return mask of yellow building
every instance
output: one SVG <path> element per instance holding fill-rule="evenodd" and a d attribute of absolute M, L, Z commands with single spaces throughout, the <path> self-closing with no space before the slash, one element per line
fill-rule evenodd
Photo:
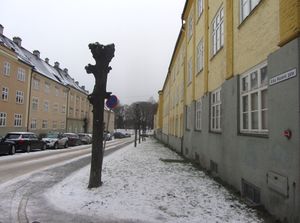
<path fill-rule="evenodd" d="M 28 123 L 28 119 L 27 112 L 29 101 L 29 87 L 31 76 L 31 70 L 32 66 L 29 61 L 19 57 L 18 53 L 13 50 L 16 45 L 21 43 L 21 39 L 16 37 L 15 36 L 14 41 L 0 38 L 0 64 L 1 68 L 0 81 L 1 91 L 0 108 L 0 134 L 1 136 L 5 135 L 7 131 L 26 131 Z M 4 28 L 0 25 L 0 35 L 1 37 Z"/>
<path fill-rule="evenodd" d="M 186 157 L 196 162 L 237 189 L 252 204 L 265 206 L 270 213 L 280 219 L 286 219 L 290 222 L 299 222 L 300 197 L 297 193 L 300 183 L 300 156 L 299 145 L 300 123 L 299 108 L 300 104 L 299 87 L 300 51 L 300 0 L 281 1 L 277 0 L 187 0 L 182 13 L 182 27 L 173 54 L 163 87 L 159 94 L 159 104 L 156 116 L 157 126 L 156 137 Z M 178 52 L 184 52 L 184 68 L 177 78 Z M 177 94 L 184 85 L 182 106 L 177 103 Z M 178 121 L 181 113 L 183 117 L 183 125 Z"/>

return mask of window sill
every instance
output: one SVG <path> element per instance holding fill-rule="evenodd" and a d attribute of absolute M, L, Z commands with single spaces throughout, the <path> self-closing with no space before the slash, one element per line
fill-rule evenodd
<path fill-rule="evenodd" d="M 198 76 L 202 73 L 203 69 L 202 67 L 200 70 L 200 71 L 197 72 L 196 76 Z"/>
<path fill-rule="evenodd" d="M 202 131 L 202 129 L 195 129 L 195 132 L 201 133 Z"/>
<path fill-rule="evenodd" d="M 241 136 L 255 137 L 260 138 L 269 138 L 269 136 L 267 132 L 260 132 L 262 133 L 256 132 L 239 132 L 238 135 Z"/>
<path fill-rule="evenodd" d="M 222 50 L 224 47 L 224 45 L 222 45 L 219 50 L 215 51 L 217 52 L 211 56 L 210 61 L 211 61 L 218 55 L 221 50 L 222 52 Z"/>
<path fill-rule="evenodd" d="M 221 135 L 222 134 L 222 130 L 209 130 L 209 133 L 217 134 Z"/>

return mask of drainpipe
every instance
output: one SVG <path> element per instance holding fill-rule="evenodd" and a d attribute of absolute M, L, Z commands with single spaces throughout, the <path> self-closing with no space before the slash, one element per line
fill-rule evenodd
<path fill-rule="evenodd" d="M 30 117 L 31 97 L 32 82 L 33 74 L 33 67 L 31 70 L 31 74 L 29 80 L 29 92 L 28 101 L 28 105 L 27 110 L 28 108 L 27 112 L 28 110 L 27 115 L 27 126 L 26 128 L 28 133 L 29 129 L 30 121 L 29 119 Z"/>
<path fill-rule="evenodd" d="M 69 107 L 69 97 L 70 89 L 71 88 L 67 87 L 67 100 L 66 115 L 65 130 L 66 133 L 67 131 L 68 121 Z"/>

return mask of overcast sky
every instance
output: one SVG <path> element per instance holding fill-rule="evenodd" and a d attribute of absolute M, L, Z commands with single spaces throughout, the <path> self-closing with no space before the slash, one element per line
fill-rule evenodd
<path fill-rule="evenodd" d="M 93 75 L 85 72 L 84 68 L 88 63 L 95 64 L 88 47 L 88 43 L 97 42 L 107 45 L 114 42 L 116 51 L 111 64 L 113 70 L 109 73 L 107 90 L 118 96 L 122 104 L 128 104 L 136 101 L 147 100 L 152 96 L 157 100 L 157 91 L 161 89 L 166 75 L 172 54 L 181 26 L 181 14 L 186 0 L 50 0 L 1 0 L 0 24 L 4 25 L 4 35 L 10 38 L 17 36 L 22 37 L 22 46 L 30 51 L 39 50 L 43 59 L 48 57 L 52 66 L 56 60 L 60 63 L 61 68 L 68 68 L 70 74 L 91 92 L 94 85 Z"/>

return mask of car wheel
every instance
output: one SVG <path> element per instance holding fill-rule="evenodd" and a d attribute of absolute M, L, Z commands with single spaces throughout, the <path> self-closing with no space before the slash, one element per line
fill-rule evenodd
<path fill-rule="evenodd" d="M 42 150 L 46 150 L 47 146 L 46 148 L 46 144 L 43 144 L 42 148 L 40 149 Z"/>
<path fill-rule="evenodd" d="M 29 152 L 31 151 L 31 147 L 32 146 L 28 145 L 26 147 L 26 152 L 30 153 Z"/>
<path fill-rule="evenodd" d="M 58 148 L 58 144 L 57 141 L 54 145 L 54 149 L 58 149 L 59 147 Z"/>
<path fill-rule="evenodd" d="M 14 155 L 16 151 L 15 147 L 16 146 L 12 145 L 9 153 L 10 155 Z"/>
<path fill-rule="evenodd" d="M 67 141 L 64 145 L 64 148 L 68 148 L 69 144 L 68 146 L 68 142 Z"/>

